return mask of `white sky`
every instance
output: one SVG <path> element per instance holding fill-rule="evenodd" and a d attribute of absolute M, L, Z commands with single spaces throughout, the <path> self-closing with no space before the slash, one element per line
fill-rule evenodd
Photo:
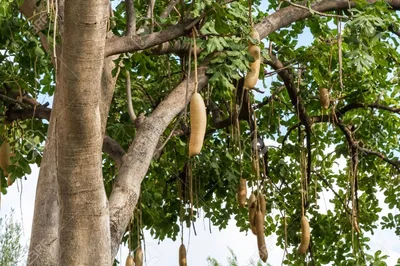
<path fill-rule="evenodd" d="M 230 255 L 228 247 L 232 249 L 237 256 L 241 266 L 247 266 L 250 260 L 258 260 L 258 253 L 256 239 L 254 235 L 243 232 L 239 232 L 234 219 L 230 221 L 227 228 L 221 231 L 213 226 L 211 235 L 208 228 L 208 219 L 204 218 L 199 220 L 196 224 L 197 236 L 192 233 L 190 239 L 190 243 L 188 246 L 188 229 L 185 229 L 185 244 L 188 250 L 188 264 L 192 266 L 202 266 L 206 265 L 206 258 L 209 256 L 214 258 L 224 265 L 227 265 L 227 257 Z M 13 209 L 15 210 L 15 219 L 23 224 L 24 236 L 24 240 L 27 244 L 30 235 L 38 171 L 37 166 L 32 166 L 32 174 L 28 176 L 26 180 L 14 184 L 9 190 L 7 195 L 2 195 L 0 217 L 3 217 Z M 178 252 L 180 241 L 165 240 L 159 244 L 157 240 L 153 240 L 150 236 L 149 232 L 146 232 L 147 260 L 147 266 L 176 266 L 178 263 Z M 391 256 L 387 261 L 388 265 L 395 265 L 400 255 L 400 239 L 393 231 L 385 230 L 376 230 L 375 235 L 370 237 L 370 241 L 371 251 L 382 250 L 382 253 Z M 269 255 L 268 262 L 272 265 L 281 265 L 283 250 L 275 246 L 276 240 L 276 236 L 266 237 Z M 320 210 L 325 213 L 327 208 L 329 208 L 329 199 L 333 197 L 332 193 L 325 192 L 320 202 Z M 309 33 L 307 32 L 299 37 L 299 45 L 307 45 L 312 39 Z M 123 247 L 117 257 L 122 259 L 124 265 L 127 254 L 127 249 Z M 384 207 L 382 193 L 378 197 L 381 203 L 381 207 Z M 262 88 L 262 83 L 260 80 L 257 87 Z M 384 208 L 382 213 L 386 213 L 390 210 Z M 266 9 L 265 5 L 262 5 L 262 10 Z M 266 83 L 270 84 L 271 79 Z M 394 214 L 399 213 L 396 210 Z"/>

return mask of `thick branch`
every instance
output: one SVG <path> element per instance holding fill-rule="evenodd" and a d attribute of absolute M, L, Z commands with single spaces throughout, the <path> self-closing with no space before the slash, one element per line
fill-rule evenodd
<path fill-rule="evenodd" d="M 266 37 L 271 33 L 283 27 L 289 26 L 293 22 L 304 19 L 313 15 L 310 10 L 305 10 L 305 9 L 293 6 L 288 6 L 268 16 L 259 23 L 254 26 L 257 31 L 262 39 Z M 356 3 L 355 1 L 341 0 L 325 0 L 311 5 L 311 9 L 320 12 L 327 12 L 337 10 L 346 10 L 350 7 L 355 7 Z M 388 0 L 387 3 L 394 9 L 400 9 L 400 0 Z M 368 0 L 367 2 L 372 3 L 370 4 L 377 2 L 377 0 Z"/>
<path fill-rule="evenodd" d="M 196 19 L 182 24 L 177 24 L 159 32 L 152 33 L 147 35 L 139 36 L 136 35 L 132 36 L 115 37 L 107 40 L 106 45 L 105 55 L 108 56 L 121 53 L 128 52 L 132 52 L 147 49 L 163 43 L 177 38 L 184 35 L 198 19 Z"/>
<path fill-rule="evenodd" d="M 50 117 L 51 109 L 43 106 L 37 106 L 36 108 L 18 109 L 12 110 L 14 109 L 8 110 L 6 111 L 7 121 L 12 122 L 10 121 L 21 120 L 30 119 L 34 118 L 50 120 Z"/>
<path fill-rule="evenodd" d="M 134 0 L 125 0 L 126 8 L 127 25 L 126 34 L 127 36 L 131 36 L 135 34 L 136 30 L 136 17 L 134 5 Z"/>
<path fill-rule="evenodd" d="M 355 102 L 357 103 L 351 103 L 336 111 L 334 115 L 330 114 L 318 116 L 315 116 L 311 117 L 311 119 L 313 123 L 329 122 L 335 121 L 335 119 L 339 119 L 343 117 L 346 113 L 352 110 L 360 108 L 365 108 L 378 109 L 400 114 L 400 107 L 391 107 L 389 106 L 376 103 L 369 104 L 363 103 L 359 103 Z"/>

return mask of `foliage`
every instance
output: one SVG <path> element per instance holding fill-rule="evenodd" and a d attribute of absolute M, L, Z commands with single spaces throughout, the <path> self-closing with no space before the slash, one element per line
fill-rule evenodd
<path fill-rule="evenodd" d="M 21 244 L 21 240 L 22 232 L 21 226 L 16 222 L 13 219 L 14 212 L 12 211 L 9 215 L 4 217 L 5 218 L 0 218 L 0 265 L 5 266 L 14 266 L 24 262 L 27 251 L 26 246 Z"/>
<path fill-rule="evenodd" d="M 379 104 L 390 107 L 398 107 L 400 98 L 398 37 L 391 32 L 398 29 L 399 16 L 383 1 L 368 6 L 364 1 L 355 1 L 359 4 L 345 14 L 350 18 L 343 22 L 342 41 L 343 64 L 341 69 L 338 61 L 337 18 L 314 15 L 272 33 L 261 45 L 264 57 L 269 60 L 269 41 L 273 53 L 291 69 L 293 78 L 298 85 L 302 103 L 310 117 L 330 114 L 353 103 L 366 105 Z M 314 265 L 332 264 L 345 265 L 384 263 L 385 257 L 380 253 L 368 254 L 369 239 L 365 234 L 374 232 L 379 228 L 389 228 L 400 237 L 400 214 L 395 214 L 395 210 L 400 208 L 400 190 L 399 173 L 379 156 L 363 152 L 359 152 L 358 177 L 358 219 L 362 234 L 354 234 L 346 209 L 353 206 L 348 202 L 351 189 L 349 184 L 350 158 L 347 139 L 334 120 L 312 125 L 311 148 L 313 170 L 309 186 L 307 213 L 312 231 L 312 258 Z M 300 151 L 297 130 L 289 131 L 292 126 L 300 122 L 286 90 L 280 90 L 284 83 L 266 63 L 259 79 L 265 83 L 260 88 L 266 94 L 254 93 L 251 97 L 257 119 L 258 136 L 267 143 L 273 143 L 263 158 L 267 158 L 267 179 L 263 187 L 267 202 L 266 236 L 276 233 L 280 247 L 288 250 L 284 263 L 298 265 L 305 259 L 297 255 L 296 249 L 300 241 Z M 236 190 L 240 175 L 246 178 L 251 188 L 257 188 L 257 179 L 251 163 L 251 128 L 245 118 L 240 123 L 240 152 L 231 126 L 217 128 L 209 109 L 208 134 L 201 154 L 190 161 L 195 186 L 193 220 L 200 208 L 214 225 L 225 228 L 230 218 L 234 217 L 239 228 L 244 231 L 249 229 L 245 210 L 238 207 L 236 200 Z M 207 72 L 210 77 L 209 85 L 203 91 L 207 104 L 213 102 L 218 106 L 219 120 L 229 119 L 236 97 L 236 81 L 243 76 L 251 59 L 246 49 L 249 41 L 248 1 L 242 0 L 226 5 L 218 1 L 201 0 L 197 1 L 185 1 L 185 6 L 177 5 L 177 10 L 185 10 L 192 18 L 206 12 L 196 43 L 203 51 L 199 56 L 199 64 L 211 58 Z M 165 141 L 176 125 L 181 133 L 175 135 L 168 141 L 159 158 L 153 160 L 142 186 L 140 206 L 143 224 L 157 239 L 178 238 L 180 219 L 188 227 L 191 223 L 191 208 L 177 196 L 187 184 L 186 172 L 189 117 L 184 116 L 181 120 L 176 118 L 165 132 L 161 142 Z M 116 140 L 126 151 L 137 132 L 126 111 L 125 79 L 123 70 L 128 70 L 133 81 L 132 98 L 135 111 L 147 115 L 185 78 L 187 57 L 172 54 L 156 55 L 150 49 L 134 53 L 127 53 L 116 61 L 121 67 L 108 119 L 106 134 Z M 44 103 L 51 100 L 55 85 L 54 69 L 30 23 L 19 14 L 17 1 L 2 1 L 0 7 L 0 84 L 9 84 L 14 94 L 24 92 Z M 354 129 L 354 138 L 365 149 L 372 150 L 393 161 L 399 161 L 400 118 L 398 113 L 376 108 L 354 108 L 342 114 L 341 123 Z M 40 119 L 17 120 L 10 123 L 6 121 L 10 103 L 2 98 L 0 105 L 2 120 L 0 131 L 2 138 L 9 140 L 15 154 L 10 171 L 13 179 L 24 177 L 31 172 L 29 163 L 40 163 L 48 122 Z M 179 22 L 178 12 L 172 12 L 166 19 L 159 16 L 169 1 L 158 1 L 155 10 L 155 32 Z M 110 157 L 104 153 L 103 172 L 106 192 L 109 194 L 118 169 Z M 113 34 L 122 36 L 126 26 L 125 2 L 117 2 L 115 10 Z M 267 6 L 253 0 L 255 24 L 277 10 L 277 1 L 269 0 Z M 330 89 L 333 107 L 326 111 L 321 110 L 318 100 L 318 90 L 322 86 Z M 145 25 L 146 1 L 135 1 L 137 27 Z M 322 212 L 320 207 L 322 195 L 328 190 L 336 191 L 328 211 Z M 382 207 L 376 195 L 379 191 L 384 194 L 384 202 L 390 209 L 390 214 L 382 216 Z M 1 173 L 2 194 L 7 192 L 5 176 Z M 180 38 L 183 43 L 191 43 L 189 34 Z M 280 10 L 290 5 L 282 2 Z M 263 104 L 273 94 L 273 101 Z M 339 84 L 342 69 L 343 87 Z M 220 265 L 210 259 L 210 265 Z M 282 144 L 286 134 L 289 140 Z M 50 31 L 44 35 L 52 36 Z"/>
<path fill-rule="evenodd" d="M 236 256 L 233 250 L 229 248 L 230 255 L 229 256 L 227 259 L 228 261 L 228 265 L 231 266 L 239 266 L 239 264 Z M 208 256 L 207 261 L 209 266 L 222 266 L 216 259 L 209 257 Z M 262 262 L 260 261 L 256 262 L 252 260 L 250 261 L 248 261 L 246 265 L 249 266 L 261 266 L 262 264 Z"/>

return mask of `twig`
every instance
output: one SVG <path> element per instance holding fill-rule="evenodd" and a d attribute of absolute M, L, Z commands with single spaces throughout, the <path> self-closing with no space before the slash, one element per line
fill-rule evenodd
<path fill-rule="evenodd" d="M 128 106 L 128 113 L 133 124 L 134 122 L 134 125 L 137 118 L 133 108 L 132 102 L 131 89 L 131 83 L 130 74 L 128 70 L 126 70 L 126 90 Z"/>
<path fill-rule="evenodd" d="M 127 21 L 126 35 L 135 35 L 136 31 L 136 14 L 134 6 L 134 0 L 125 0 L 126 7 Z"/>
<path fill-rule="evenodd" d="M 155 0 L 148 0 L 149 4 L 147 11 L 146 17 L 151 19 L 150 32 L 151 33 L 153 32 L 154 26 L 154 12 Z"/>
<path fill-rule="evenodd" d="M 180 0 L 174 0 L 170 1 L 166 8 L 163 11 L 160 16 L 161 19 L 163 19 L 167 17 L 168 17 L 168 16 L 174 8 L 175 6 L 179 1 Z"/>
<path fill-rule="evenodd" d="M 312 172 L 322 181 L 323 181 L 334 194 L 340 201 L 342 204 L 346 212 L 351 215 L 352 213 L 349 209 L 347 205 L 343 199 L 340 196 L 333 188 L 331 184 L 318 172 L 314 170 Z"/>
<path fill-rule="evenodd" d="M 347 17 L 346 16 L 330 14 L 325 13 L 321 12 L 320 12 L 316 10 L 311 9 L 311 7 L 308 7 L 294 3 L 288 0 L 281 0 L 283 1 L 290 4 L 290 5 L 303 9 L 308 10 L 312 13 L 318 14 L 318 15 L 326 17 L 340 18 L 347 19 Z"/>
<path fill-rule="evenodd" d="M 345 135 L 346 138 L 350 146 L 350 147 L 354 147 L 363 152 L 367 154 L 373 155 L 378 157 L 385 161 L 386 162 L 392 165 L 400 172 L 400 161 L 398 161 L 392 160 L 388 158 L 383 154 L 377 151 L 374 151 L 360 146 L 357 141 L 353 138 L 351 131 L 346 125 L 339 123 L 337 124 L 341 130 Z"/>

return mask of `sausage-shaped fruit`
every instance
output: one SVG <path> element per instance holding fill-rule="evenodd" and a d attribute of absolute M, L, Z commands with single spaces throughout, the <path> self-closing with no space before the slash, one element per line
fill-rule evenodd
<path fill-rule="evenodd" d="M 132 256 L 130 255 L 129 254 L 126 260 L 126 264 L 124 265 L 129 266 L 134 266 L 135 262 L 134 264 L 134 260 Z"/>
<path fill-rule="evenodd" d="M 193 156 L 200 153 L 203 145 L 204 138 L 206 130 L 207 118 L 205 105 L 202 97 L 199 93 L 195 93 L 192 97 L 190 103 L 190 122 L 191 130 L 190 134 L 189 151 L 189 156 Z"/>
<path fill-rule="evenodd" d="M 253 89 L 256 84 L 258 80 L 259 76 L 260 67 L 261 59 L 261 53 L 260 49 L 257 45 L 251 44 L 250 44 L 248 48 L 249 53 L 253 56 L 254 60 L 254 62 L 250 63 L 250 69 L 247 74 L 245 78 L 244 84 L 244 88 L 249 89 Z"/>
<path fill-rule="evenodd" d="M 143 266 L 143 252 L 141 248 L 142 247 L 140 247 L 136 249 L 135 256 L 135 266 Z"/>
<path fill-rule="evenodd" d="M 263 212 L 257 211 L 255 219 L 257 235 L 257 244 L 258 246 L 260 259 L 264 262 L 266 262 L 268 257 L 268 254 L 265 241 L 264 226 L 264 217 L 262 213 Z"/>
<path fill-rule="evenodd" d="M 253 234 L 256 235 L 255 218 L 256 213 L 257 209 L 257 200 L 255 195 L 253 194 L 251 194 L 248 200 L 248 204 L 249 220 L 250 228 Z"/>
<path fill-rule="evenodd" d="M 186 249 L 184 244 L 181 244 L 179 250 L 179 266 L 187 266 Z"/>
<path fill-rule="evenodd" d="M 319 98 L 320 104 L 324 109 L 328 109 L 330 104 L 330 99 L 329 90 L 326 88 L 319 88 Z"/>
<path fill-rule="evenodd" d="M 240 178 L 238 189 L 237 195 L 238 199 L 239 206 L 243 208 L 245 206 L 247 193 L 246 179 Z"/>
<path fill-rule="evenodd" d="M 10 163 L 10 146 L 8 142 L 9 141 L 4 141 L 0 147 L 0 167 L 1 167 L 3 171 L 5 176 L 8 176 L 7 168 L 9 167 Z"/>
<path fill-rule="evenodd" d="M 310 242 L 310 228 L 309 223 L 306 217 L 303 215 L 301 218 L 301 242 L 298 251 L 300 254 L 304 254 L 307 252 Z"/>
<path fill-rule="evenodd" d="M 265 217 L 266 211 L 266 202 L 264 194 L 260 192 L 259 194 L 258 192 L 258 205 L 259 209 L 262 213 L 263 217 Z"/>

